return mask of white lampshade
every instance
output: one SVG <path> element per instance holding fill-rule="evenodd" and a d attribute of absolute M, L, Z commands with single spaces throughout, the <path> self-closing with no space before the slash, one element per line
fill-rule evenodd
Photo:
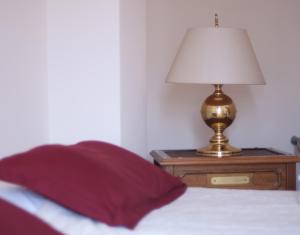
<path fill-rule="evenodd" d="M 197 28 L 188 30 L 185 36 L 181 46 L 167 77 L 167 82 L 180 83 L 203 84 L 265 84 L 263 76 L 246 30 L 230 28 L 213 27 L 211 28 Z"/>

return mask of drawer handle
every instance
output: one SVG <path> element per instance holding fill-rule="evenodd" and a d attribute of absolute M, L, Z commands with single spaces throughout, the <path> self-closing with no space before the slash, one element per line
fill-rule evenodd
<path fill-rule="evenodd" d="M 211 184 L 214 185 L 245 185 L 250 183 L 250 177 L 248 176 L 216 176 L 211 178 Z"/>

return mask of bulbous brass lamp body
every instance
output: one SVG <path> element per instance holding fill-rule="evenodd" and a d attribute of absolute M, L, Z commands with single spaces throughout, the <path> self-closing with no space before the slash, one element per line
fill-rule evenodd
<path fill-rule="evenodd" d="M 204 102 L 201 109 L 201 113 L 202 117 L 207 125 L 215 131 L 215 135 L 210 139 L 210 143 L 207 147 L 201 148 L 197 150 L 200 155 L 210 156 L 215 157 L 221 157 L 234 155 L 239 154 L 241 150 L 230 145 L 227 137 L 223 133 L 226 128 L 232 123 L 235 118 L 236 113 L 236 109 L 234 104 L 231 98 L 223 93 L 222 89 L 222 85 L 214 85 L 215 89 L 214 93 L 207 98 Z"/>

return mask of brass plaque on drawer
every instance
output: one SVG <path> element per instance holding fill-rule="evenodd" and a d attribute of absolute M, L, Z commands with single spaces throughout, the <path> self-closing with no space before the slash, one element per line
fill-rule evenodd
<path fill-rule="evenodd" d="M 212 175 L 208 175 L 210 184 L 213 185 L 225 186 L 228 185 L 245 185 L 250 184 L 250 182 L 252 174 L 229 174 L 231 175 L 225 174 L 210 174 Z"/>

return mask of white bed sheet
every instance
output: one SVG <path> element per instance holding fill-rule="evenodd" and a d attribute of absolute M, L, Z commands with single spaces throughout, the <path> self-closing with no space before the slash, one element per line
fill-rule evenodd
<path fill-rule="evenodd" d="M 299 192 L 291 191 L 267 191 L 245 190 L 210 189 L 204 188 L 189 188 L 185 194 L 170 204 L 154 211 L 145 216 L 134 230 L 130 230 L 122 227 L 111 227 L 83 216 L 79 215 L 56 204 L 30 191 L 16 185 L 5 183 L 0 181 L 0 197 L 5 199 L 18 206 L 36 215 L 51 225 L 58 230 L 69 235 L 92 235 L 96 234 L 115 235 L 194 235 L 198 234 L 209 235 L 223 234 L 234 235 L 258 234 L 269 235 L 279 234 L 300 235 L 300 209 Z"/>
<path fill-rule="evenodd" d="M 121 227 L 110 227 L 104 224 L 79 215 L 63 208 L 47 200 L 38 210 L 38 215 L 44 220 L 60 231 L 70 235 L 92 235 L 96 234 L 113 235 L 213 235 L 221 234 L 240 235 L 252 234 L 275 235 L 283 234 L 294 235 L 300 235 L 300 206 L 297 192 L 293 191 L 267 191 L 245 190 L 213 189 L 203 188 L 188 188 L 187 192 L 175 201 L 166 206 L 153 211 L 144 217 L 135 229 L 131 230 Z"/>

